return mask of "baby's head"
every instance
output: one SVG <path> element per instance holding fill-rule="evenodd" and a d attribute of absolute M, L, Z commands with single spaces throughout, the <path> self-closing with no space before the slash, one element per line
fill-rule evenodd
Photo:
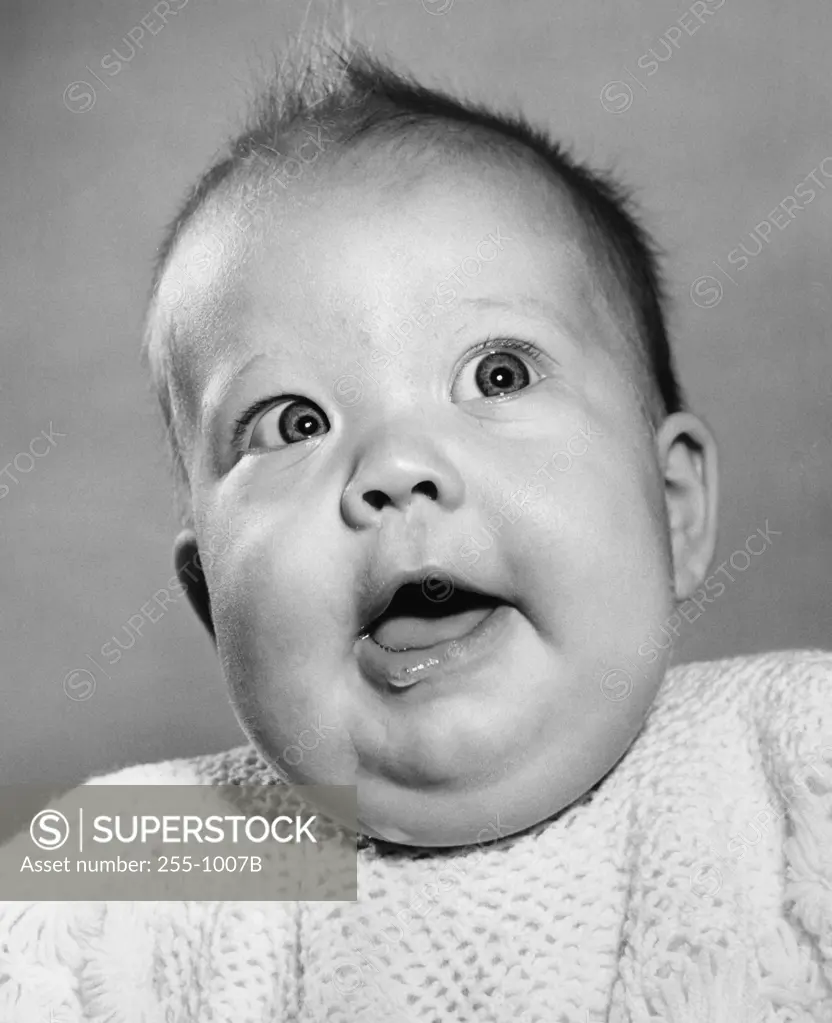
<path fill-rule="evenodd" d="M 668 658 L 645 641 L 702 580 L 713 551 L 715 527 L 714 447 L 706 427 L 682 407 L 665 333 L 658 276 L 649 243 L 613 187 L 578 165 L 518 119 L 503 119 L 408 83 L 357 51 L 274 88 L 259 104 L 253 123 L 195 189 L 162 248 L 148 320 L 147 350 L 167 421 L 182 489 L 185 527 L 175 543 L 177 567 L 192 604 L 214 637 L 238 718 L 250 739 L 288 781 L 303 784 L 356 784 L 362 830 L 373 836 L 426 847 L 472 843 L 524 829 L 555 814 L 599 782 L 632 743 L 661 684 Z"/>

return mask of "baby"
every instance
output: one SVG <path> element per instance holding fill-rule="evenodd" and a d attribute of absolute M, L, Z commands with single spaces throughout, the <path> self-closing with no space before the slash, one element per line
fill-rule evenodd
<path fill-rule="evenodd" d="M 126 769 L 92 782 L 260 782 L 358 786 L 359 897 L 356 903 L 6 903 L 0 916 L 1 1019 L 16 1019 L 37 978 L 61 978 L 60 1021 L 347 1023 L 596 1023 L 600 1020 L 681 1023 L 832 1020 L 832 653 L 786 652 L 666 669 L 681 618 L 717 599 L 706 583 L 716 540 L 716 446 L 705 424 L 687 410 L 674 373 L 653 246 L 617 188 L 526 124 L 420 86 L 354 47 L 273 83 L 227 156 L 204 174 L 163 241 L 148 315 L 147 353 L 172 443 L 184 523 L 174 548 L 180 583 L 215 644 L 247 744 L 223 754 Z M 763 529 L 747 538 L 751 555 L 767 540 Z"/>

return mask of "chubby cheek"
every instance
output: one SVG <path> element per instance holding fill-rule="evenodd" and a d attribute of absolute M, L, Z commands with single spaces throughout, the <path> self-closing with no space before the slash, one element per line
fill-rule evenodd
<path fill-rule="evenodd" d="M 655 697 L 667 667 L 667 654 L 655 651 L 649 660 L 639 653 L 652 629 L 672 612 L 671 574 L 665 537 L 661 489 L 649 468 L 639 471 L 624 452 L 612 452 L 576 468 L 535 517 L 529 519 L 525 537 L 518 543 L 514 560 L 527 581 L 529 619 L 561 665 L 554 685 L 541 680 L 536 709 L 546 725 L 538 734 L 533 759 L 545 777 L 561 779 L 563 798 L 574 798 L 604 775 L 632 743 Z"/>
<path fill-rule="evenodd" d="M 336 666 L 342 657 L 334 645 L 344 629 L 336 627 L 337 608 L 333 598 L 338 592 L 337 580 L 330 571 L 326 583 L 320 579 L 322 559 L 296 544 L 277 541 L 274 524 L 263 521 L 236 531 L 232 554 L 217 568 L 212 579 L 212 607 L 219 655 L 239 720 L 248 735 L 286 777 L 299 782 L 323 782 L 336 776 L 342 782 L 351 762 L 350 745 L 343 729 Z"/>
<path fill-rule="evenodd" d="M 610 425 L 604 434 L 582 458 L 548 484 L 542 496 L 515 529 L 510 540 L 515 590 L 527 603 L 526 612 L 540 635 L 571 664 L 574 693 L 579 698 L 588 682 L 594 683 L 596 697 L 603 673 L 640 657 L 638 652 L 656 624 L 672 611 L 672 570 L 666 534 L 662 480 L 649 451 L 618 443 Z"/>

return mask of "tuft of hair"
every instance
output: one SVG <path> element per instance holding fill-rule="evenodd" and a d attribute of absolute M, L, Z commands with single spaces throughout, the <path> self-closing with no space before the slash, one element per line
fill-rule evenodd
<path fill-rule="evenodd" d="M 260 181 L 286 162 L 300 133 L 311 127 L 327 130 L 327 150 L 333 153 L 372 140 L 405 141 L 414 137 L 425 139 L 433 148 L 471 144 L 481 152 L 498 149 L 532 161 L 565 187 L 628 302 L 638 334 L 639 354 L 655 395 L 643 405 L 668 415 L 686 407 L 675 371 L 666 325 L 664 285 L 659 267 L 659 253 L 647 230 L 641 225 L 630 196 L 613 178 L 578 161 L 544 131 L 532 125 L 521 115 L 500 113 L 425 85 L 372 54 L 358 42 L 319 37 L 291 55 L 256 88 L 244 129 L 229 141 L 223 153 L 199 178 L 164 234 L 155 263 L 145 333 L 144 352 L 164 418 L 172 459 L 180 518 L 184 526 L 191 524 L 188 476 L 173 419 L 168 353 L 169 325 L 159 324 L 159 291 L 168 262 L 183 233 L 220 187 L 247 182 Z"/>

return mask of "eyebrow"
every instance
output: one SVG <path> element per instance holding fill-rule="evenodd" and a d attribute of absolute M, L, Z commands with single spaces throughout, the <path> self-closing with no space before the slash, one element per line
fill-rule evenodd
<path fill-rule="evenodd" d="M 584 344 L 584 335 L 563 311 L 554 304 L 544 299 L 539 299 L 530 295 L 523 295 L 513 302 L 485 297 L 460 299 L 459 305 L 488 310 L 492 309 L 513 312 L 525 306 L 530 307 L 548 319 L 553 320 L 564 334 L 571 338 L 583 348 Z"/>

